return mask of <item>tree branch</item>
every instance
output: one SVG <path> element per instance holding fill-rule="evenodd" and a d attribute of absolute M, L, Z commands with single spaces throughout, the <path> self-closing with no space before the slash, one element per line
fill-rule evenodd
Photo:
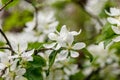
<path fill-rule="evenodd" d="M 6 49 L 11 50 L 9 47 L 0 47 L 0 49 Z"/>
<path fill-rule="evenodd" d="M 8 5 L 12 2 L 13 2 L 13 0 L 9 0 L 8 2 L 4 4 L 5 5 L 1 7 L 0 10 L 1 11 Z"/>
<path fill-rule="evenodd" d="M 0 32 L 6 41 L 8 46 L 9 46 L 9 51 L 10 49 L 13 54 L 14 52 L 14 51 L 8 39 L 2 30 L 1 28 L 0 31 Z M 7 49 L 8 49 L 8 48 L 7 47 Z"/>
<path fill-rule="evenodd" d="M 92 18 L 96 20 L 96 22 L 97 20 L 101 27 L 102 25 L 103 27 L 103 24 L 97 16 L 92 14 L 84 9 L 82 7 L 82 10 Z"/>
<path fill-rule="evenodd" d="M 33 7 L 35 11 L 34 12 L 35 21 L 35 25 L 33 30 L 37 30 L 38 24 L 38 10 L 43 6 L 38 6 L 34 5 L 32 1 L 30 0 L 24 0 L 29 3 L 33 6 Z"/>

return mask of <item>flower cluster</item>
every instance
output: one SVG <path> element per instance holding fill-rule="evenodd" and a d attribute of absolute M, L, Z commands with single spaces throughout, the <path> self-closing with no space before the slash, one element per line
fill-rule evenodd
<path fill-rule="evenodd" d="M 12 2 L 20 4 L 17 7 L 17 8 L 21 10 L 20 13 L 25 13 L 25 16 L 22 18 L 23 15 L 19 14 L 16 14 L 16 7 L 15 9 L 15 15 L 14 12 L 14 7 L 9 10 L 9 7 L 7 12 L 6 10 L 0 13 L 0 80 L 94 80 L 100 80 L 105 78 L 105 80 L 113 79 L 115 80 L 119 79 L 120 71 L 119 61 L 120 45 L 120 17 L 120 9 L 114 8 L 110 8 L 109 12 L 105 10 L 106 14 L 110 17 L 107 18 L 108 23 L 103 27 L 103 24 L 107 22 L 105 21 L 106 15 L 102 15 L 104 14 L 103 8 L 109 7 L 108 3 L 106 3 L 110 0 L 101 0 L 99 3 L 99 0 L 87 1 L 83 1 L 84 7 L 80 7 L 74 3 L 80 2 L 79 1 L 69 0 L 41 0 L 22 0 L 18 2 Z M 3 8 L 7 6 L 9 2 L 5 4 L 6 0 L 1 1 Z M 75 29 L 79 28 L 79 31 L 70 31 L 68 28 Z M 8 27 L 8 30 L 3 30 Z M 31 4 L 29 5 L 23 6 L 26 4 Z M 96 41 L 98 45 L 94 44 Z M 3 15 L 5 12 L 8 14 Z M 13 26 L 16 27 L 12 30 Z M 71 18 L 73 20 L 67 20 Z M 94 5 L 97 6 L 99 7 L 94 7 Z M 93 61 L 92 64 L 89 62 Z M 29 20 L 32 19 L 32 21 Z"/>
<path fill-rule="evenodd" d="M 110 8 L 110 13 L 106 11 L 105 10 L 106 14 L 107 14 L 111 17 L 109 17 L 107 19 L 110 24 L 112 24 L 112 29 L 118 36 L 120 33 L 120 9 L 116 8 Z M 113 40 L 113 41 L 118 42 L 120 41 L 120 36 L 119 36 L 114 39 Z"/>
<path fill-rule="evenodd" d="M 14 55 L 10 54 L 12 53 L 6 52 L 7 53 L 0 52 L 0 72 L 1 74 L 0 75 L 6 80 L 27 80 L 23 75 L 25 74 L 26 70 L 22 64 L 27 61 L 32 61 L 32 56 L 31 56 L 33 53 L 33 51 L 29 51 L 31 52 L 23 52 L 17 53 Z"/>
<path fill-rule="evenodd" d="M 74 36 L 78 35 L 79 33 L 80 35 L 81 29 L 79 32 L 73 31 L 71 31 L 71 32 L 67 30 L 66 26 L 64 26 L 66 25 L 62 26 L 61 30 L 60 31 L 59 33 L 56 29 L 56 32 L 54 33 L 49 33 L 48 36 L 50 40 L 55 41 L 53 43 L 49 44 L 45 44 L 44 47 L 47 48 L 54 48 L 52 49 L 57 50 L 61 48 L 62 48 L 64 49 L 60 52 L 59 57 L 58 59 L 62 60 L 66 59 L 69 54 L 71 57 L 78 57 L 79 56 L 79 52 L 76 50 L 79 50 L 85 47 L 85 43 L 81 42 L 73 44 L 74 38 Z"/>

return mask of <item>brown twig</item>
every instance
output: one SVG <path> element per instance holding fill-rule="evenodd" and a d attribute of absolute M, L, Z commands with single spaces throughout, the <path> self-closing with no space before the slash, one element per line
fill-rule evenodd
<path fill-rule="evenodd" d="M 4 70 L 2 70 L 2 74 L 1 72 L 0 76 L 1 78 L 3 74 L 4 75 L 7 68 L 6 66 Z"/>
<path fill-rule="evenodd" d="M 99 26 L 103 26 L 103 24 L 100 20 L 98 16 L 92 14 L 85 9 L 85 4 L 79 1 L 77 1 L 77 5 L 78 3 L 79 5 L 84 12 L 89 16 L 97 21 L 99 21 L 97 22 L 101 25 Z"/>
<path fill-rule="evenodd" d="M 32 1 L 28 0 L 24 0 L 29 3 L 33 6 L 33 7 L 35 11 L 34 10 L 35 15 L 34 13 L 35 17 L 35 23 L 34 30 L 37 30 L 38 22 L 38 15 L 37 17 L 38 13 L 38 7 L 33 4 Z"/>
<path fill-rule="evenodd" d="M 0 47 L 0 49 L 4 49 L 11 50 L 9 47 Z"/>
<path fill-rule="evenodd" d="M 1 7 L 0 10 L 1 11 L 8 5 L 12 2 L 13 2 L 13 0 L 9 0 L 8 2 L 4 4 L 5 5 Z"/>
<path fill-rule="evenodd" d="M 9 51 L 10 49 L 13 54 L 14 52 L 14 51 L 7 37 L 2 30 L 1 28 L 0 31 L 0 32 L 5 39 L 7 43 L 8 47 L 9 45 Z M 8 48 L 7 47 L 7 49 L 8 49 Z"/>
<path fill-rule="evenodd" d="M 98 20 L 99 25 L 102 26 L 103 26 L 103 24 L 99 18 L 95 15 L 92 14 L 86 10 L 82 8 L 83 11 L 92 18 L 96 20 L 97 22 Z"/>

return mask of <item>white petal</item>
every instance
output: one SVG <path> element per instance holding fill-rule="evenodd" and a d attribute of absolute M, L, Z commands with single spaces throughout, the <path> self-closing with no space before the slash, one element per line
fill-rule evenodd
<path fill-rule="evenodd" d="M 120 36 L 119 36 L 114 39 L 112 40 L 115 42 L 119 42 L 120 40 Z"/>
<path fill-rule="evenodd" d="M 76 50 L 79 50 L 85 47 L 86 46 L 85 43 L 81 42 L 74 44 L 74 46 L 72 48 Z"/>
<path fill-rule="evenodd" d="M 20 56 L 18 55 L 12 55 L 14 56 L 10 56 L 7 58 L 11 59 L 18 58 Z"/>
<path fill-rule="evenodd" d="M 52 40 L 56 40 L 58 36 L 54 33 L 49 33 L 51 34 L 48 34 L 49 39 Z"/>
<path fill-rule="evenodd" d="M 58 23 L 60 22 L 56 21 L 54 22 L 49 25 L 50 29 L 53 28 L 55 31 L 57 24 L 58 26 Z"/>
<path fill-rule="evenodd" d="M 28 61 L 33 61 L 33 59 L 32 55 L 34 52 L 34 50 L 30 50 L 32 51 L 25 52 L 22 54 L 21 55 L 22 58 Z"/>
<path fill-rule="evenodd" d="M 71 75 L 71 70 L 68 68 L 65 67 L 63 68 L 64 72 L 68 75 L 66 76 Z"/>
<path fill-rule="evenodd" d="M 69 34 L 68 34 L 66 38 L 66 42 L 70 45 L 72 45 L 72 44 L 74 40 L 74 39 L 73 35 Z"/>
<path fill-rule="evenodd" d="M 56 44 L 57 43 L 52 43 L 50 44 L 44 44 L 43 46 L 46 48 L 53 48 Z"/>
<path fill-rule="evenodd" d="M 111 17 L 110 17 L 106 19 L 108 20 L 108 22 L 112 24 L 115 24 L 120 25 L 120 24 L 119 20 Z"/>
<path fill-rule="evenodd" d="M 17 62 L 20 60 L 16 59 L 15 62 L 14 60 L 10 68 L 11 71 L 15 71 L 15 70 L 17 66 Z"/>
<path fill-rule="evenodd" d="M 61 60 L 65 60 L 67 58 L 68 54 L 68 50 L 63 50 L 58 54 L 58 58 L 56 59 Z"/>
<path fill-rule="evenodd" d="M 66 29 L 66 25 L 63 25 L 60 32 L 60 35 L 64 35 L 63 36 L 67 34 L 68 32 L 67 27 Z"/>
<path fill-rule="evenodd" d="M 31 56 L 34 52 L 34 48 L 33 50 L 26 52 L 22 53 L 25 54 L 27 54 L 27 56 Z"/>
<path fill-rule="evenodd" d="M 16 75 L 15 80 L 26 80 L 28 79 L 22 76 L 17 76 Z"/>
<path fill-rule="evenodd" d="M 120 28 L 116 27 L 117 26 L 112 26 L 112 29 L 116 34 L 120 34 Z"/>
<path fill-rule="evenodd" d="M 23 42 L 25 43 L 21 43 L 20 42 L 19 47 L 20 52 L 24 52 L 27 48 L 28 45 L 27 42 Z"/>
<path fill-rule="evenodd" d="M 0 70 L 3 70 L 6 66 L 2 63 L 0 63 Z"/>
<path fill-rule="evenodd" d="M 75 36 L 80 34 L 81 33 L 81 29 L 79 32 L 74 31 L 70 32 L 73 36 L 74 34 Z"/>
<path fill-rule="evenodd" d="M 24 68 L 20 68 L 20 67 L 15 71 L 17 73 L 15 74 L 21 76 L 24 75 L 26 73 L 26 69 Z"/>
<path fill-rule="evenodd" d="M 10 56 L 6 53 L 0 52 L 0 62 L 5 63 L 9 62 L 8 56 Z"/>
<path fill-rule="evenodd" d="M 120 15 L 120 9 L 114 8 L 110 8 L 110 12 L 112 16 L 116 16 Z"/>
<path fill-rule="evenodd" d="M 70 51 L 71 58 L 72 56 L 74 58 L 79 56 L 79 53 L 75 51 Z"/>

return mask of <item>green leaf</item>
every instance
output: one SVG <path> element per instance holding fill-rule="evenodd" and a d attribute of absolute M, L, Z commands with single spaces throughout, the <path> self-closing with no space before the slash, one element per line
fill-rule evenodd
<path fill-rule="evenodd" d="M 34 55 L 33 57 L 33 61 L 29 61 L 29 66 L 30 64 L 33 68 L 37 68 L 46 66 L 46 62 L 44 58 L 38 55 Z"/>
<path fill-rule="evenodd" d="M 4 46 L 6 44 L 4 42 L 0 41 L 0 46 Z"/>
<path fill-rule="evenodd" d="M 30 68 L 26 70 L 26 72 L 24 76 L 29 80 L 43 80 L 42 73 L 40 72 L 42 72 L 41 68 Z"/>
<path fill-rule="evenodd" d="M 7 8 L 17 5 L 19 2 L 19 0 L 14 0 L 5 7 Z M 2 3 L 3 5 L 9 2 L 11 0 L 2 0 Z"/>
<path fill-rule="evenodd" d="M 71 0 L 59 0 L 52 3 L 53 8 L 54 7 L 60 9 L 64 8 L 67 3 L 71 2 Z"/>
<path fill-rule="evenodd" d="M 47 75 L 49 75 L 49 71 L 50 69 L 54 63 L 57 53 L 58 53 L 62 50 L 60 48 L 59 50 L 55 51 L 57 50 L 53 50 L 49 56 L 49 68 L 47 72 Z"/>
<path fill-rule="evenodd" d="M 101 33 L 97 38 L 97 43 L 98 43 L 105 40 L 113 38 L 115 35 L 115 34 L 111 28 L 111 24 L 110 23 L 106 23 L 105 26 L 104 25 Z"/>
<path fill-rule="evenodd" d="M 112 39 L 108 39 L 104 41 L 104 50 L 108 44 L 112 41 Z"/>
<path fill-rule="evenodd" d="M 2 0 L 2 4 L 4 4 L 8 2 L 10 0 Z"/>
<path fill-rule="evenodd" d="M 52 52 L 49 57 L 49 67 L 50 69 L 53 64 L 55 60 L 56 56 L 58 52 L 56 50 L 52 51 Z"/>
<path fill-rule="evenodd" d="M 110 38 L 105 40 L 104 41 L 104 50 L 108 44 L 112 41 L 112 39 L 116 37 L 118 35 L 115 35 Z"/>
<path fill-rule="evenodd" d="M 86 58 L 87 56 L 88 60 L 89 58 L 91 63 L 93 60 L 93 55 L 85 48 L 82 49 L 82 50 Z"/>
<path fill-rule="evenodd" d="M 36 50 L 41 48 L 43 45 L 43 43 L 37 42 L 30 42 L 32 43 L 28 43 L 28 50 L 35 49 L 36 49 Z"/>
<path fill-rule="evenodd" d="M 116 53 L 119 58 L 120 56 L 120 42 L 115 42 L 110 46 L 109 50 L 114 50 L 115 51 L 115 55 Z"/>
<path fill-rule="evenodd" d="M 6 31 L 10 31 L 8 30 L 13 31 L 18 31 L 23 29 L 23 27 L 25 27 L 26 22 L 30 21 L 30 19 L 31 21 L 33 17 L 33 13 L 31 11 L 25 10 L 23 11 L 15 11 L 12 13 L 11 14 L 11 15 L 6 18 L 5 19 L 3 23 L 3 30 Z"/>
<path fill-rule="evenodd" d="M 1 78 L 0 76 L 0 80 L 3 80 L 2 76 Z"/>
<path fill-rule="evenodd" d="M 75 74 L 70 76 L 70 80 L 84 80 L 84 76 L 85 77 L 83 73 L 80 71 Z"/>

